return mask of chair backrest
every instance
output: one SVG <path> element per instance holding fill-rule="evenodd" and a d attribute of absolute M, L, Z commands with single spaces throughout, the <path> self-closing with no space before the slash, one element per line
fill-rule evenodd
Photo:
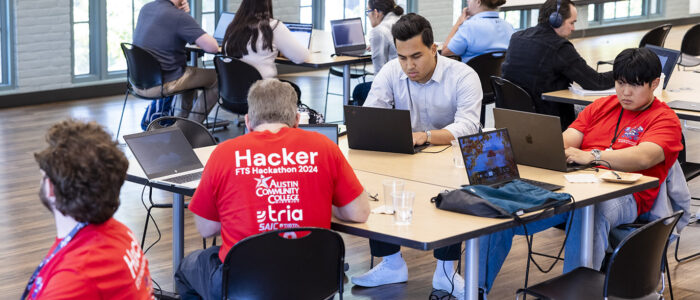
<path fill-rule="evenodd" d="M 684 36 L 681 45 L 680 51 L 685 54 L 693 56 L 700 56 L 700 24 L 696 24 L 687 31 Z"/>
<path fill-rule="evenodd" d="M 217 72 L 219 89 L 220 105 L 224 108 L 238 114 L 246 114 L 248 109 L 247 101 L 248 91 L 252 84 L 257 81 L 262 79 L 262 77 L 255 67 L 235 58 L 224 56 L 216 56 L 214 59 L 214 64 Z"/>
<path fill-rule="evenodd" d="M 245 238 L 234 245 L 228 253 L 223 264 L 222 277 L 222 291 L 223 299 L 328 299 L 337 292 L 342 296 L 344 253 L 344 243 L 339 234 L 324 228 L 293 228 L 268 232 Z M 299 238 L 285 238 L 292 233 L 299 234 Z"/>
<path fill-rule="evenodd" d="M 501 76 L 501 66 L 505 58 L 506 51 L 495 51 L 497 52 L 486 53 L 473 58 L 467 62 L 467 65 L 471 67 L 478 75 L 480 79 L 484 98 L 488 102 L 493 99 L 493 88 L 491 82 L 490 76 Z"/>
<path fill-rule="evenodd" d="M 193 148 L 197 148 L 215 145 L 218 144 L 212 134 L 200 123 L 184 118 L 172 116 L 164 116 L 154 120 L 148 125 L 147 130 L 148 131 L 161 128 L 173 126 L 180 128 L 186 138 Z"/>
<path fill-rule="evenodd" d="M 146 50 L 140 47 L 127 43 L 121 43 L 121 47 L 127 62 L 127 77 L 130 85 L 140 89 L 147 89 L 152 87 L 161 86 L 163 83 L 162 73 L 160 64 L 154 56 Z"/>
<path fill-rule="evenodd" d="M 651 30 L 644 35 L 640 41 L 639 48 L 643 47 L 648 44 L 656 46 L 663 47 L 667 36 L 672 27 L 672 24 L 665 24 L 657 27 Z"/>
<path fill-rule="evenodd" d="M 614 251 L 610 259 L 606 272 L 606 277 L 604 285 L 604 297 L 611 296 L 629 299 L 647 296 L 655 291 L 661 278 L 665 254 L 669 238 L 683 211 L 677 211 L 673 215 L 653 221 L 636 230 L 626 237 Z"/>
<path fill-rule="evenodd" d="M 509 109 L 527 112 L 536 112 L 533 101 L 528 92 L 517 85 L 503 78 L 496 76 L 490 76 L 495 98 L 495 107 Z"/>

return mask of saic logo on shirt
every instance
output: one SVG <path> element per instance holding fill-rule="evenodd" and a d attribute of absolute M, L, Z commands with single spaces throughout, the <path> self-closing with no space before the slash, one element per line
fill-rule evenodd
<path fill-rule="evenodd" d="M 260 210 L 256 211 L 256 219 L 259 224 L 259 231 L 264 231 L 275 230 L 285 228 L 294 228 L 299 226 L 296 222 L 303 221 L 303 209 L 291 209 L 291 205 L 287 205 L 284 209 L 275 210 L 272 205 L 268 205 L 266 210 Z"/>
<path fill-rule="evenodd" d="M 266 177 L 260 174 L 260 178 L 253 178 L 256 182 L 255 193 L 257 197 L 267 197 L 267 202 L 270 204 L 293 203 L 299 203 L 299 181 L 276 181 L 270 176 Z"/>

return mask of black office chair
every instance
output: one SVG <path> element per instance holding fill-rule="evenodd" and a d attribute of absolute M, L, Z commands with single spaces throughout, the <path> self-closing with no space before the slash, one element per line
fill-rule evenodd
<path fill-rule="evenodd" d="M 664 24 L 654 28 L 645 34 L 640 41 L 638 48 L 644 47 L 646 44 L 662 47 L 664 46 L 665 40 L 672 27 L 672 24 Z M 598 67 L 603 64 L 607 64 L 612 65 L 615 60 L 609 60 L 605 61 L 598 61 L 596 66 L 596 70 L 598 70 Z"/>
<path fill-rule="evenodd" d="M 490 76 L 495 99 L 495 106 L 498 108 L 511 109 L 526 112 L 536 112 L 534 103 L 528 92 L 517 85 L 503 78 L 496 76 Z"/>
<path fill-rule="evenodd" d="M 223 263 L 222 276 L 222 299 L 331 299 L 337 292 L 341 300 L 343 296 L 343 288 L 344 242 L 338 233 L 322 228 L 292 228 L 268 232 L 248 237 L 235 244 L 228 253 Z M 293 234 L 298 236 L 291 238 L 285 236 Z"/>
<path fill-rule="evenodd" d="M 545 299 L 567 299 L 571 300 L 608 299 L 608 296 L 629 299 L 659 299 L 664 295 L 656 289 L 665 272 L 665 264 L 663 263 L 669 238 L 683 211 L 678 211 L 671 216 L 657 220 L 643 226 L 626 237 L 614 251 L 605 272 L 583 267 L 578 268 L 570 272 L 525 289 L 519 289 L 516 294 L 517 299 L 522 293 Z"/>
<path fill-rule="evenodd" d="M 493 91 L 493 87 L 491 81 L 490 76 L 501 76 L 501 66 L 505 58 L 506 51 L 495 51 L 497 52 L 486 53 L 473 58 L 467 62 L 467 65 L 471 67 L 478 75 L 480 80 L 483 93 L 480 121 L 483 127 L 485 124 L 485 107 L 489 104 L 494 103 L 495 99 Z"/>
<path fill-rule="evenodd" d="M 692 67 L 700 65 L 700 24 L 696 24 L 687 31 L 684 36 L 682 40 L 680 52 L 681 52 L 681 57 L 678 63 L 679 66 L 688 67 Z"/>
<path fill-rule="evenodd" d="M 330 81 L 331 75 L 342 78 L 344 73 L 343 67 L 335 67 L 331 66 L 329 70 L 327 77 L 327 82 L 325 99 L 324 110 L 324 116 L 327 116 L 328 95 L 332 95 L 339 96 L 343 97 L 343 94 L 333 92 L 329 92 Z M 354 68 L 350 65 L 350 79 L 357 79 L 362 78 L 362 82 L 366 82 L 366 76 L 374 74 L 366 70 L 366 66 L 367 65 L 363 64 L 362 68 Z"/>
<path fill-rule="evenodd" d="M 217 141 L 207 129 L 206 127 L 199 123 L 183 118 L 172 116 L 165 116 L 152 121 L 147 127 L 147 131 L 173 126 L 177 127 L 181 130 L 193 149 L 196 148 L 216 145 Z M 141 244 L 142 248 L 144 247 L 149 221 L 152 217 L 151 212 L 152 208 L 172 208 L 172 203 L 155 203 L 149 193 L 149 199 L 150 205 L 147 209 L 147 213 L 144 228 Z M 206 239 L 203 239 L 203 247 L 206 248 Z M 212 245 L 216 244 L 216 238 L 214 237 Z M 187 208 L 189 203 L 185 203 L 185 208 Z"/>
<path fill-rule="evenodd" d="M 219 91 L 219 106 L 237 115 L 245 115 L 248 111 L 248 92 L 253 83 L 263 78 L 256 68 L 238 59 L 226 56 L 217 55 L 214 59 L 214 65 L 217 72 Z M 218 116 L 218 106 L 215 115 L 215 122 Z M 241 126 L 241 122 L 237 122 L 237 126 Z"/>
<path fill-rule="evenodd" d="M 150 100 L 155 100 L 169 96 L 173 94 L 167 94 L 163 89 L 164 80 L 160 64 L 152 54 L 143 48 L 127 43 L 121 43 L 121 48 L 126 59 L 127 65 L 127 89 L 124 101 L 119 124 L 115 140 L 118 140 L 125 110 L 126 102 L 130 93 L 140 99 Z M 160 86 L 160 94 L 153 96 L 142 95 L 136 92 L 134 88 L 141 89 L 147 89 Z M 188 92 L 194 90 L 202 90 L 202 98 L 206 106 L 206 92 L 204 87 L 183 91 Z"/>

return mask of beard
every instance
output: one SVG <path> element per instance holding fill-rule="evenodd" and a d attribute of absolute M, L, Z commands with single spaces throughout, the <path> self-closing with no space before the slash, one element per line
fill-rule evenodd
<path fill-rule="evenodd" d="M 53 214 L 53 206 L 49 199 L 46 195 L 47 195 L 47 189 L 48 187 L 46 183 L 46 180 L 42 180 L 42 183 L 38 194 L 41 202 L 46 208 L 48 210 Z"/>

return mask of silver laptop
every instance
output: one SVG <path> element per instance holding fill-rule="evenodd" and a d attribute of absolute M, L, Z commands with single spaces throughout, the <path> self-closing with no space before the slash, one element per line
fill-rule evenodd
<path fill-rule="evenodd" d="M 341 134 L 338 124 L 331 124 L 326 123 L 322 124 L 299 124 L 299 128 L 308 131 L 317 132 L 327 137 L 336 144 L 338 144 L 338 139 Z M 244 135 L 249 133 L 247 126 L 244 130 Z"/>
<path fill-rule="evenodd" d="M 213 36 L 216 41 L 218 42 L 219 46 L 221 46 L 224 38 L 225 37 L 225 33 L 229 25 L 233 20 L 235 16 L 235 13 L 226 12 L 222 12 L 217 23 Z"/>
<path fill-rule="evenodd" d="M 354 56 L 356 57 L 367 56 L 371 55 L 371 52 L 367 51 L 362 22 L 361 18 L 350 18 L 352 19 L 332 20 L 330 22 L 332 36 L 336 55 Z"/>
<path fill-rule="evenodd" d="M 124 136 L 124 139 L 134 155 L 150 182 L 159 183 L 184 188 L 192 189 L 197 187 L 201 178 L 203 166 L 193 150 L 191 145 L 179 128 L 173 126 L 166 128 L 160 129 L 134 134 Z"/>
<path fill-rule="evenodd" d="M 516 163 L 521 164 L 564 172 L 568 172 L 582 169 L 584 166 L 573 164 L 567 164 L 564 149 L 563 139 L 559 117 L 533 113 L 497 108 L 493 110 L 496 128 L 508 128 Z"/>
<path fill-rule="evenodd" d="M 666 87 L 670 79 L 672 73 L 676 65 L 681 54 L 678 50 L 669 49 L 647 44 L 648 45 L 643 46 L 653 51 L 659 58 L 661 62 L 662 68 L 662 72 L 665 77 L 664 81 L 662 84 L 662 89 L 666 89 Z"/>
<path fill-rule="evenodd" d="M 289 23 L 284 23 L 286 26 L 301 45 L 305 46 L 310 49 L 311 38 L 313 29 L 312 24 L 300 23 L 295 23 L 291 22 Z"/>

